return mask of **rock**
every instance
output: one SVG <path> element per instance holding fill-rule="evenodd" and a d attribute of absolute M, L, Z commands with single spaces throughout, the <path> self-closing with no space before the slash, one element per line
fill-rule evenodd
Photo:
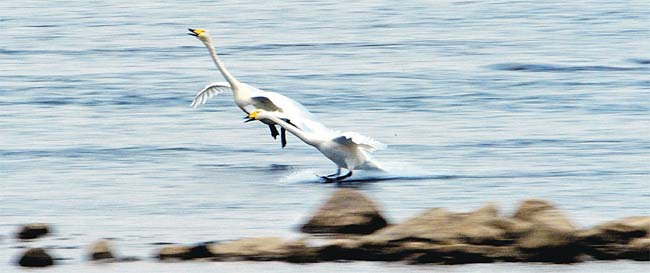
<path fill-rule="evenodd" d="M 501 245 L 506 244 L 512 240 L 507 237 L 507 230 L 503 228 L 511 225 L 508 220 L 498 217 L 495 205 L 487 205 L 477 211 L 466 213 L 453 213 L 441 208 L 436 208 L 430 209 L 421 214 L 402 223 L 390 226 L 362 238 L 365 244 L 380 244 L 405 241 L 416 241 L 447 245 L 463 243 L 494 245 Z"/>
<path fill-rule="evenodd" d="M 90 260 L 99 261 L 99 260 L 103 260 L 114 259 L 115 257 L 112 252 L 110 244 L 107 240 L 99 240 L 91 245 L 90 248 L 89 253 L 88 255 Z"/>
<path fill-rule="evenodd" d="M 43 248 L 31 248 L 24 253 L 18 262 L 19 265 L 25 267 L 43 267 L 50 266 L 54 264 L 53 259 Z"/>
<path fill-rule="evenodd" d="M 208 246 L 209 251 L 212 255 L 214 261 L 242 261 L 246 260 L 255 261 L 270 261 L 307 262 L 315 262 L 317 257 L 317 248 L 309 247 L 302 241 L 287 242 L 280 238 L 272 237 L 266 237 L 262 238 L 249 238 L 218 244 L 213 244 Z"/>
<path fill-rule="evenodd" d="M 480 263 L 489 263 L 497 261 L 516 261 L 520 253 L 512 246 L 473 245 L 467 244 L 456 244 L 452 245 L 440 245 L 418 246 L 410 246 L 418 250 L 415 254 L 406 259 L 411 263 L 417 264 L 422 263 L 455 264 Z M 409 247 L 407 244 L 405 247 Z"/>
<path fill-rule="evenodd" d="M 202 243 L 197 245 L 190 248 L 188 254 L 183 258 L 188 259 L 197 259 L 208 258 L 213 257 L 213 254 L 210 252 L 209 247 L 210 244 L 206 243 Z"/>
<path fill-rule="evenodd" d="M 321 208 L 317 210 L 311 219 L 301 227 L 301 231 L 307 233 L 331 233 L 354 234 L 369 234 L 386 226 L 387 222 L 381 214 L 374 202 L 356 190 L 348 189 L 339 189 L 329 198 Z"/>
<path fill-rule="evenodd" d="M 649 255 L 647 248 L 644 252 L 643 246 L 650 236 L 650 217 L 644 216 L 637 216 L 635 217 L 629 217 L 604 223 L 596 226 L 590 229 L 584 230 L 579 233 L 580 240 L 587 253 L 597 259 L 605 260 L 616 259 L 624 259 L 647 260 Z"/>
<path fill-rule="evenodd" d="M 605 223 L 590 229 L 579 231 L 565 215 L 549 202 L 537 199 L 527 200 L 522 203 L 511 218 L 500 216 L 495 205 L 489 204 L 475 211 L 460 213 L 451 212 L 441 208 L 434 208 L 401 223 L 387 226 L 373 203 L 358 192 L 346 189 L 337 191 L 303 228 L 305 232 L 332 233 L 337 236 L 312 237 L 308 240 L 287 241 L 277 237 L 251 238 L 219 243 L 205 243 L 193 247 L 179 246 L 164 246 L 158 255 L 161 260 L 176 259 L 194 259 L 205 258 L 217 261 L 283 261 L 301 263 L 344 260 L 385 261 L 403 261 L 416 264 L 426 263 L 451 264 L 500 262 L 543 262 L 566 263 L 581 261 L 586 254 L 598 259 L 616 259 L 620 258 L 650 261 L 650 217 L 630 217 Z M 369 234 L 360 234 L 362 229 L 364 233 L 375 231 Z M 383 221 L 382 225 L 371 224 Z M 385 226 L 377 231 L 378 226 Z"/>
<path fill-rule="evenodd" d="M 641 261 L 650 261 L 650 238 L 638 238 L 632 240 L 628 245 L 628 250 L 626 254 L 626 258 Z"/>
<path fill-rule="evenodd" d="M 511 226 L 510 233 L 516 238 L 515 245 L 522 253 L 522 259 L 529 261 L 555 262 L 559 263 L 574 262 L 578 260 L 581 253 L 577 238 L 577 229 L 564 214 L 547 201 L 536 199 L 531 199 L 523 202 L 514 215 L 515 225 Z"/>
<path fill-rule="evenodd" d="M 414 262 L 441 263 L 483 262 L 498 261 L 530 261 L 569 262 L 576 261 L 581 253 L 576 238 L 576 228 L 563 214 L 548 202 L 541 200 L 524 201 L 512 219 L 499 217 L 497 209 L 494 205 L 487 205 L 480 209 L 469 213 L 453 213 L 441 208 L 433 208 L 400 224 L 393 225 L 361 238 L 362 259 L 379 260 L 395 260 L 406 259 Z"/>
<path fill-rule="evenodd" d="M 48 225 L 43 223 L 34 223 L 30 224 L 25 224 L 17 234 L 17 238 L 25 240 L 38 238 L 47 234 L 51 231 Z"/>
<path fill-rule="evenodd" d="M 620 244 L 627 244 L 631 239 L 646 237 L 650 236 L 650 217 L 646 216 L 637 216 L 635 217 L 629 217 L 604 223 L 587 230 L 581 231 L 580 235 L 584 241 L 585 240 L 592 244 L 609 244 L 613 243 Z"/>
<path fill-rule="evenodd" d="M 370 260 L 368 259 L 360 258 L 367 254 L 360 248 L 360 241 L 353 239 L 337 239 L 331 241 L 327 244 L 320 248 L 318 252 L 318 260 L 326 261 L 347 260 Z"/>
<path fill-rule="evenodd" d="M 355 244 L 347 241 L 344 245 L 332 245 L 323 249 L 328 252 L 329 257 L 323 257 L 323 259 L 331 258 L 334 249 L 341 253 L 345 253 L 348 259 L 393 261 L 398 260 L 408 260 L 414 263 L 453 263 L 474 262 L 511 261 L 515 251 L 513 247 L 504 247 L 513 243 L 509 229 L 516 224 L 511 220 L 499 217 L 497 208 L 491 203 L 475 211 L 466 213 L 453 213 L 441 208 L 430 209 L 421 214 L 402 223 L 387 227 L 372 234 L 361 237 L 354 249 L 346 248 Z"/>
<path fill-rule="evenodd" d="M 168 245 L 161 248 L 157 256 L 159 259 L 164 261 L 167 260 L 173 260 L 188 259 L 189 257 L 190 250 L 191 248 L 187 246 L 175 245 Z"/>

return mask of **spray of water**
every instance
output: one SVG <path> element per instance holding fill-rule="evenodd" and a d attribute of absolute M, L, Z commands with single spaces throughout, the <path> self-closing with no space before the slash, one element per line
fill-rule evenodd
<path fill-rule="evenodd" d="M 353 176 L 344 180 L 344 182 L 367 182 L 393 180 L 408 180 L 431 179 L 450 179 L 455 176 L 440 174 L 436 174 L 432 171 L 423 170 L 422 168 L 407 163 L 397 162 L 389 162 L 387 163 L 383 163 L 384 171 L 377 171 L 355 170 Z M 301 170 L 296 170 L 285 177 L 283 182 L 290 183 L 311 183 L 322 182 L 319 176 L 331 173 L 333 170 L 309 169 L 303 169 Z"/>

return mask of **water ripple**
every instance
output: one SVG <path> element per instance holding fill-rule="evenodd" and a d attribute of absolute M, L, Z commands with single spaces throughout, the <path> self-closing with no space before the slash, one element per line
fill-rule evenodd
<path fill-rule="evenodd" d="M 511 71 L 530 72 L 570 72 L 593 71 L 635 71 L 647 70 L 647 67 L 625 67 L 609 66 L 597 65 L 575 66 L 556 65 L 548 64 L 537 64 L 515 63 L 502 63 L 498 64 L 489 65 L 488 67 L 495 70 Z"/>

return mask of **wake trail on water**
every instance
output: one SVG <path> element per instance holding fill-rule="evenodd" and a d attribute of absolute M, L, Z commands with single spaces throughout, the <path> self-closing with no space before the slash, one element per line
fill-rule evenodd
<path fill-rule="evenodd" d="M 342 181 L 340 183 L 359 182 L 373 182 L 395 180 L 414 180 L 437 179 L 447 179 L 462 178 L 462 176 L 457 175 L 439 174 L 435 174 L 430 171 L 424 170 L 416 166 L 410 165 L 406 163 L 383 163 L 383 170 L 355 170 L 353 176 Z M 316 169 L 303 169 L 301 170 L 297 170 L 284 177 L 283 182 L 288 183 L 322 183 L 323 181 L 319 176 L 328 175 L 334 172 L 334 169 L 330 170 Z M 342 173 L 346 172 L 344 169 Z"/>

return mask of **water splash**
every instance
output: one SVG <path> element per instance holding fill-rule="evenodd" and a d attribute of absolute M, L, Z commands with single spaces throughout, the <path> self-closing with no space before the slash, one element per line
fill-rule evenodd
<path fill-rule="evenodd" d="M 430 171 L 425 170 L 417 166 L 407 164 L 407 163 L 390 162 L 383 164 L 385 170 L 381 171 L 377 171 L 355 170 L 353 176 L 344 180 L 343 183 L 365 183 L 395 180 L 414 180 L 437 179 L 451 179 L 460 178 L 464 177 L 459 175 L 439 174 L 435 174 Z M 283 182 L 288 183 L 321 183 L 325 182 L 319 176 L 331 174 L 327 170 L 313 169 L 304 169 L 302 170 L 297 170 L 284 177 Z"/>

